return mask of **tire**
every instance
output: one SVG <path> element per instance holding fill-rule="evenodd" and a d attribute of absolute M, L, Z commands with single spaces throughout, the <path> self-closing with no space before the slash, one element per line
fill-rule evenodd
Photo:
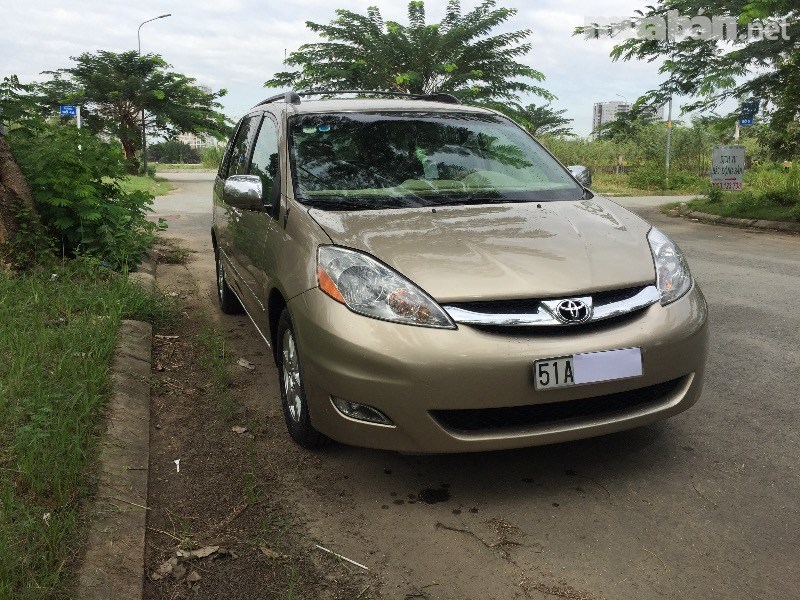
<path fill-rule="evenodd" d="M 243 309 L 238 299 L 227 284 L 225 274 L 222 263 L 222 254 L 215 246 L 216 280 L 219 305 L 222 312 L 229 315 L 242 313 Z"/>
<path fill-rule="evenodd" d="M 302 381 L 299 355 L 297 351 L 296 338 L 288 308 L 285 308 L 280 316 L 277 329 L 277 363 L 281 394 L 282 407 L 288 433 L 297 444 L 308 449 L 313 449 L 321 447 L 329 443 L 329 439 L 314 428 L 311 422 L 308 404 Z"/>

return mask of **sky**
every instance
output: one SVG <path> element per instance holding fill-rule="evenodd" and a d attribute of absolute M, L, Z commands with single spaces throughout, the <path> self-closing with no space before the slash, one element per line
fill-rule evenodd
<path fill-rule="evenodd" d="M 276 91 L 263 88 L 263 82 L 282 69 L 284 54 L 318 38 L 305 27 L 305 21 L 327 22 L 335 18 L 336 7 L 364 13 L 368 6 L 378 4 L 384 19 L 406 23 L 407 1 L 382 2 L 375 0 L 140 0 L 133 2 L 82 0 L 68 2 L 49 0 L 18 2 L 3 0 L 3 22 L 0 26 L 0 77 L 16 73 L 24 83 L 42 78 L 40 72 L 72 65 L 71 56 L 102 49 L 120 52 L 137 48 L 137 28 L 142 21 L 169 12 L 173 16 L 144 25 L 141 30 L 142 53 L 158 53 L 178 71 L 195 78 L 198 83 L 229 91 L 222 101 L 225 113 L 235 120 L 255 104 Z M 643 0 L 498 0 L 498 5 L 518 9 L 518 13 L 496 31 L 531 29 L 532 51 L 521 61 L 545 74 L 544 87 L 557 96 L 553 107 L 566 110 L 575 131 L 582 136 L 590 133 L 592 104 L 599 101 L 626 100 L 630 102 L 659 83 L 658 62 L 613 62 L 608 54 L 614 43 L 610 40 L 588 41 L 571 33 L 589 17 L 629 16 L 649 2 Z M 446 0 L 426 0 L 427 22 L 438 22 L 443 18 Z M 462 0 L 462 13 L 475 6 L 479 0 Z"/>

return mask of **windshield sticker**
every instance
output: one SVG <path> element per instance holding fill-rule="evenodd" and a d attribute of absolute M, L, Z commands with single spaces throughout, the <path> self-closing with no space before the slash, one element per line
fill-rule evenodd
<path fill-rule="evenodd" d="M 303 133 L 308 134 L 312 134 L 316 132 L 317 128 L 315 126 L 312 126 L 308 127 L 303 127 Z"/>
<path fill-rule="evenodd" d="M 330 125 L 326 125 L 328 124 L 324 125 L 319 125 L 317 129 L 318 129 L 319 132 L 329 132 L 331 128 Z"/>

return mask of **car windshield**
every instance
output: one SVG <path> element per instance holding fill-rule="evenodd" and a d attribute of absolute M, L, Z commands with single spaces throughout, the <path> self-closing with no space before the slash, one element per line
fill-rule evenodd
<path fill-rule="evenodd" d="M 289 147 L 296 199 L 304 203 L 331 210 L 345 210 L 475 203 L 548 201 L 581 199 L 584 192 L 563 167 L 523 130 L 506 118 L 490 113 L 457 113 L 386 112 L 382 113 L 337 113 L 296 115 L 289 122 Z"/>

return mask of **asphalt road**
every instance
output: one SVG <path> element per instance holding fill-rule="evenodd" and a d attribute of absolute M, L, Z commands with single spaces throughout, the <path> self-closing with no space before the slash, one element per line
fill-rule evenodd
<path fill-rule="evenodd" d="M 408 456 L 336 445 L 311 456 L 286 442 L 277 459 L 313 536 L 372 569 L 378 581 L 373 591 L 383 598 L 517 598 L 622 599 L 675 598 L 777 599 L 800 598 L 800 496 L 798 432 L 798 390 L 800 386 L 800 236 L 702 224 L 658 215 L 656 198 L 615 199 L 656 223 L 681 245 L 711 307 L 711 348 L 705 392 L 694 408 L 664 423 L 602 438 L 516 451 L 452 456 Z M 167 218 L 170 236 L 199 253 L 190 266 L 211 307 L 214 302 L 213 261 L 210 243 L 210 175 L 180 174 L 171 177 L 181 189 L 156 201 L 156 215 Z M 277 374 L 266 366 L 257 397 L 268 414 L 276 414 L 278 403 Z M 256 332 L 241 326 L 247 317 L 219 317 L 221 322 L 246 334 L 238 343 L 245 353 L 259 347 Z M 447 489 L 448 500 L 435 504 L 419 503 L 417 494 L 427 488 Z"/>

